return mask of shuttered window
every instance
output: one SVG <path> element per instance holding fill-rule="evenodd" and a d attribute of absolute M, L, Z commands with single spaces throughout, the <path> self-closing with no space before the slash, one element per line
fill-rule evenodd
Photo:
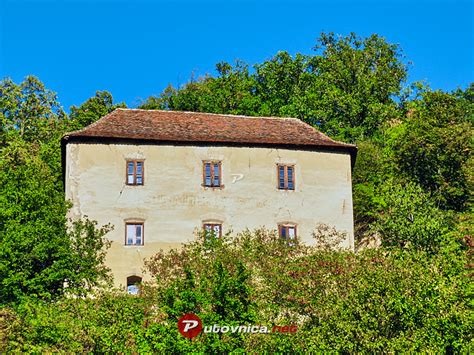
<path fill-rule="evenodd" d="M 221 183 L 222 178 L 221 169 L 221 162 L 205 162 L 207 161 L 203 162 L 203 186 L 208 187 L 222 187 L 222 181 Z"/>
<path fill-rule="evenodd" d="M 292 165 L 282 165 L 278 164 L 277 167 L 278 188 L 282 190 L 294 190 L 295 188 L 295 175 L 294 166 Z"/>
<path fill-rule="evenodd" d="M 143 185 L 144 183 L 144 162 L 139 160 L 128 160 L 126 164 L 126 181 L 127 185 Z"/>

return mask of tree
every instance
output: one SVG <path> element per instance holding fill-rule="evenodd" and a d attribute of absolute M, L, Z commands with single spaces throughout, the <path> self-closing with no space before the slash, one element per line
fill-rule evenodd
<path fill-rule="evenodd" d="M 176 90 L 170 83 L 158 97 L 154 96 L 149 96 L 145 101 L 141 103 L 140 108 L 148 110 L 179 110 L 170 102 L 176 94 Z"/>
<path fill-rule="evenodd" d="M 66 116 L 59 103 L 55 93 L 45 88 L 44 84 L 37 78 L 33 76 L 27 76 L 21 84 L 16 84 L 9 78 L 3 79 L 0 83 L 0 117 L 1 121 L 0 144 L 4 146 L 10 135 L 18 135 L 27 142 L 40 141 L 44 142 L 50 139 L 55 135 L 62 131 L 62 126 Z"/>
<path fill-rule="evenodd" d="M 236 265 L 242 263 L 249 272 L 249 279 L 244 284 L 250 287 L 251 300 L 255 303 L 255 316 L 259 325 L 297 324 L 298 332 L 290 336 L 277 334 L 249 335 L 244 336 L 244 349 L 255 351 L 315 352 L 336 351 L 340 352 L 411 351 L 431 350 L 435 352 L 468 349 L 470 339 L 470 326 L 465 323 L 468 318 L 468 277 L 465 269 L 466 255 L 460 247 L 436 254 L 420 249 L 396 249 L 365 250 L 355 254 L 348 251 L 337 251 L 308 246 L 297 242 L 290 246 L 269 230 L 247 231 L 231 239 L 225 238 L 210 246 L 202 240 L 186 243 L 180 251 L 161 252 L 148 262 L 147 267 L 152 274 L 158 277 L 158 289 L 171 290 L 171 295 L 176 295 L 176 288 L 171 286 L 190 280 L 187 270 L 192 270 L 192 286 L 188 283 L 180 292 L 186 292 L 187 297 L 202 284 L 206 291 L 201 299 L 202 304 L 216 303 L 209 291 L 220 286 L 222 279 L 205 277 L 215 272 L 212 266 L 215 260 L 223 260 L 227 270 L 236 270 Z M 216 339 L 207 334 L 196 338 L 194 346 L 201 349 L 220 349 L 229 338 Z M 178 304 L 183 298 L 179 292 L 177 297 L 169 297 Z M 414 217 L 421 218 L 429 210 L 425 209 Z M 206 316 L 206 307 L 199 308 L 200 314 Z M 235 298 L 235 293 L 229 292 L 229 299 Z M 432 213 L 423 220 L 436 217 Z M 209 325 L 217 321 L 211 317 Z M 402 219 L 403 212 L 396 212 Z"/>
<path fill-rule="evenodd" d="M 471 190 L 473 165 L 472 152 L 472 116 L 474 112 L 474 104 L 462 97 L 438 91 L 428 91 L 423 93 L 421 99 L 413 102 L 403 122 L 389 130 L 391 156 L 397 168 L 396 173 L 420 184 L 427 192 L 432 194 L 442 209 L 463 210 L 468 202 Z"/>
<path fill-rule="evenodd" d="M 353 173 L 356 234 L 364 236 L 372 234 L 380 237 L 383 245 L 377 250 L 362 249 L 355 253 L 320 246 L 336 246 L 341 233 L 320 225 L 313 235 L 319 246 L 284 242 L 275 231 L 246 231 L 235 237 L 197 238 L 176 250 L 159 252 L 145 264 L 157 284 L 143 284 L 139 296 L 97 293 L 95 298 L 60 297 L 69 291 L 80 296 L 107 281 L 107 269 L 103 263 L 108 242 L 104 238 L 110 226 L 98 227 L 94 221 L 68 221 L 61 178 L 59 139 L 67 130 L 80 129 L 124 104 L 114 104 L 111 93 L 101 91 L 78 107 L 73 106 L 68 121 L 54 94 L 33 76 L 18 85 L 6 78 L 0 84 L 0 351 L 51 352 L 227 352 L 234 351 L 299 353 L 304 352 L 469 352 L 472 342 L 469 301 L 473 251 L 472 235 L 472 155 L 473 85 L 450 94 L 432 90 L 417 83 L 402 91 L 407 69 L 399 47 L 376 35 L 361 39 L 354 34 L 345 37 L 322 33 L 313 55 L 280 53 L 251 68 L 243 62 L 217 64 L 215 76 L 207 75 L 177 88 L 168 86 L 159 97 L 149 97 L 142 108 L 200 111 L 232 114 L 294 116 L 339 139 L 358 142 L 359 152 Z M 191 341 L 179 335 L 175 321 L 186 312 L 198 313 L 205 325 L 298 325 L 297 334 L 202 334 Z"/>
<path fill-rule="evenodd" d="M 373 232 L 370 227 L 377 219 L 381 210 L 381 198 L 378 193 L 378 189 L 385 181 L 391 177 L 390 165 L 385 158 L 383 149 L 376 141 L 370 140 L 358 142 L 358 152 L 356 161 L 352 175 L 353 197 L 354 218 L 355 222 L 354 228 L 355 240 L 358 242 L 367 237 L 371 237 Z"/>
<path fill-rule="evenodd" d="M 65 199 L 63 188 L 60 145 L 59 140 L 67 128 L 67 119 L 56 98 L 56 94 L 46 88 L 36 77 L 28 76 L 19 86 L 7 78 L 0 83 L 0 117 L 2 121 L 0 152 L 0 303 L 18 302 L 25 297 L 35 297 L 49 299 L 59 297 L 68 290 L 80 294 L 100 285 L 108 279 L 107 270 L 103 265 L 108 242 L 102 238 L 111 226 L 98 227 L 95 222 L 86 219 L 68 222 L 66 216 L 69 206 Z M 103 104 L 107 107 L 107 95 L 99 95 Z"/>
<path fill-rule="evenodd" d="M 249 70 L 247 64 L 238 60 L 234 66 L 224 62 L 216 65 L 217 76 L 207 75 L 197 80 L 192 79 L 186 84 L 176 89 L 170 86 L 158 97 L 149 97 L 141 108 L 152 108 L 234 114 L 269 116 L 288 116 L 297 117 L 331 135 L 347 141 L 370 138 L 385 123 L 399 116 L 398 105 L 395 99 L 401 96 L 401 88 L 406 78 L 406 66 L 402 61 L 402 55 L 398 45 L 387 43 L 385 39 L 376 35 L 362 39 L 353 34 L 346 37 L 338 37 L 331 33 L 327 34 L 323 33 L 319 39 L 315 55 L 297 54 L 293 57 L 287 52 L 279 52 L 271 59 L 253 66 L 253 71 Z"/>
<path fill-rule="evenodd" d="M 93 123 L 117 108 L 124 108 L 126 107 L 125 103 L 114 104 L 112 95 L 107 91 L 97 91 L 95 95 L 87 100 L 78 107 L 74 106 L 71 106 L 69 120 L 69 130 L 77 130 Z"/>
<path fill-rule="evenodd" d="M 167 109 L 181 111 L 208 112 L 219 113 L 255 115 L 258 110 L 258 99 L 253 93 L 255 86 L 254 78 L 249 72 L 248 65 L 241 61 L 236 61 L 234 66 L 225 62 L 218 63 L 216 66 L 217 76 L 213 78 L 210 74 L 196 80 L 192 77 L 190 81 L 177 90 L 170 85 L 165 89 L 159 97 L 149 97 L 140 107 L 144 109 Z"/>
<path fill-rule="evenodd" d="M 95 286 L 99 286 L 108 276 L 103 264 L 107 242 L 102 238 L 111 227 L 107 226 L 97 229 L 93 221 L 77 221 L 68 228 L 66 214 L 68 207 L 61 189 L 55 180 L 55 176 L 41 159 L 37 151 L 38 147 L 17 139 L 1 150 L 0 161 L 0 297 L 1 303 L 19 302 L 23 297 L 56 298 L 68 290 L 72 292 L 84 292 Z"/>
<path fill-rule="evenodd" d="M 393 99 L 400 95 L 402 87 L 407 75 L 407 66 L 401 61 L 402 55 L 399 45 L 387 43 L 384 38 L 374 34 L 366 38 L 361 38 L 352 33 L 345 37 L 322 33 L 315 48 L 316 52 L 320 54 L 312 58 L 312 65 L 319 79 L 316 84 L 316 89 L 320 94 L 320 99 L 316 101 L 315 105 L 325 109 L 326 116 L 321 118 L 321 126 L 323 130 L 342 139 L 353 141 L 357 139 L 370 137 L 375 134 L 382 124 L 398 116 L 396 103 Z"/>
<path fill-rule="evenodd" d="M 276 54 L 273 58 L 255 66 L 255 73 L 256 83 L 255 94 L 259 97 L 261 104 L 259 111 L 259 115 L 270 116 L 290 116 L 300 118 L 304 120 L 308 118 L 308 113 L 305 106 L 300 103 L 302 96 L 310 95 L 313 83 L 315 79 L 311 72 L 309 64 L 310 57 L 300 54 L 296 54 L 294 58 L 287 52 L 281 51 Z"/>
<path fill-rule="evenodd" d="M 297 243 L 288 246 L 275 232 L 258 230 L 245 232 L 234 237 L 225 236 L 220 240 L 200 238 L 185 244 L 178 250 L 162 251 L 148 261 L 147 268 L 160 283 L 143 286 L 140 294 L 135 296 L 102 293 L 93 298 L 62 298 L 53 303 L 29 300 L 15 309 L 0 307 L 0 351 L 117 352 L 155 352 L 178 353 L 197 351 L 202 352 L 283 352 L 287 353 L 352 352 L 468 352 L 472 344 L 472 326 L 469 302 L 469 271 L 465 267 L 468 261 L 465 248 L 450 248 L 434 255 L 423 250 L 367 249 L 356 253 L 309 246 Z M 298 332 L 289 334 L 275 332 L 268 334 L 202 333 L 190 341 L 179 334 L 176 322 L 186 312 L 194 312 L 201 318 L 203 326 L 244 325 L 278 326 L 295 325 Z"/>
<path fill-rule="evenodd" d="M 450 229 L 450 222 L 446 215 L 435 206 L 429 195 L 424 192 L 420 186 L 412 182 L 406 182 L 403 184 L 388 180 L 376 190 L 380 200 L 379 205 L 381 209 L 376 220 L 372 225 L 373 231 L 381 235 L 382 245 L 389 247 L 404 248 L 411 248 L 433 253 L 438 251 L 447 241 L 447 234 Z"/>

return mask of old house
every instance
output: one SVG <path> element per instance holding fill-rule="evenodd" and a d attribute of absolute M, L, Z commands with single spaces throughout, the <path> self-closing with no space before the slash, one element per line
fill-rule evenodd
<path fill-rule="evenodd" d="M 130 109 L 117 109 L 84 129 L 65 135 L 62 140 L 66 197 L 73 202 L 71 217 L 88 216 L 101 224 L 112 223 L 115 229 L 106 237 L 113 242 L 107 257 L 107 264 L 112 269 L 116 285 L 130 285 L 142 279 L 143 260 L 159 250 L 178 246 L 183 242 L 195 237 L 196 227 L 214 231 L 217 235 L 230 230 L 235 232 L 262 227 L 278 230 L 282 238 L 297 238 L 308 243 L 314 243 L 312 232 L 318 222 L 329 224 L 346 233 L 345 247 L 353 248 L 353 221 L 351 179 L 351 166 L 355 160 L 356 150 L 355 146 L 334 141 L 310 126 L 295 118 L 265 118 L 201 113 Z"/>

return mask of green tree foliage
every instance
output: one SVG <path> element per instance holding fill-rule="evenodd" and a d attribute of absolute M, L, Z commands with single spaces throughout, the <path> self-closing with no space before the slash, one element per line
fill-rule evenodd
<path fill-rule="evenodd" d="M 400 96 L 402 87 L 407 75 L 406 65 L 401 61 L 402 55 L 398 45 L 387 43 L 385 39 L 377 35 L 372 35 L 363 39 L 352 33 L 346 37 L 338 37 L 331 33 L 327 34 L 322 33 L 315 49 L 323 54 L 314 58 L 314 66 L 320 79 L 318 88 L 322 95 L 321 99 L 315 104 L 320 107 L 326 107 L 327 112 L 322 125 L 323 130 L 346 140 L 350 140 L 373 136 L 382 124 L 397 117 L 396 105 L 393 99 Z"/>
<path fill-rule="evenodd" d="M 407 116 L 401 124 L 393 128 L 391 132 L 391 147 L 393 161 L 400 175 L 404 176 L 418 183 L 427 191 L 433 194 L 442 209 L 462 210 L 468 201 L 472 187 L 472 172 L 474 167 L 472 157 L 472 144 L 474 104 L 464 98 L 454 94 L 443 93 L 438 91 L 434 92 L 429 91 L 424 93 L 421 100 L 413 101 Z"/>
<path fill-rule="evenodd" d="M 400 184 L 408 186 L 407 199 L 406 207 L 414 208 L 420 196 L 427 202 L 423 205 L 441 210 L 445 217 L 437 216 L 445 221 L 447 217 L 457 220 L 472 209 L 472 200 L 471 193 L 473 184 L 472 131 L 473 103 L 467 100 L 470 89 L 449 94 L 424 88 L 414 100 L 404 103 L 404 107 L 400 109 L 400 119 L 390 121 L 373 137 L 358 144 L 359 151 L 353 174 L 354 208 L 357 236 L 359 240 L 373 231 L 369 226 L 377 221 L 383 224 L 390 218 L 394 216 L 388 208 L 391 204 L 383 201 L 392 202 L 400 198 Z M 417 185 L 422 188 L 417 192 L 409 187 Z M 450 228 L 460 229 L 452 225 Z M 390 196 L 389 191 L 395 195 Z"/>
<path fill-rule="evenodd" d="M 183 245 L 183 249 L 160 253 L 148 261 L 148 269 L 160 282 L 149 287 L 144 285 L 139 296 L 102 294 L 93 299 L 64 299 L 56 303 L 32 302 L 24 304 L 16 310 L 0 307 L 0 339 L 7 339 L 0 346 L 0 351 L 129 352 L 158 352 L 175 353 L 198 352 L 283 352 L 287 353 L 328 352 L 361 353 L 386 352 L 468 352 L 472 347 L 472 325 L 468 301 L 469 281 L 465 267 L 467 260 L 466 250 L 459 247 L 435 255 L 421 251 L 393 249 L 367 250 L 357 253 L 318 248 L 296 243 L 288 245 L 273 232 L 259 230 L 209 243 L 203 238 Z M 204 325 L 236 325 L 259 324 L 271 328 L 275 325 L 297 325 L 297 333 L 243 334 L 220 334 L 202 333 L 192 340 L 183 337 L 177 331 L 177 318 L 186 312 L 195 312 L 202 320 Z"/>
<path fill-rule="evenodd" d="M 47 299 L 58 298 L 67 291 L 82 294 L 108 280 L 107 271 L 103 264 L 108 243 L 102 238 L 110 229 L 110 225 L 98 228 L 95 222 L 86 219 L 68 222 L 66 216 L 69 206 L 65 199 L 62 181 L 61 157 L 59 139 L 67 128 L 67 118 L 56 100 L 56 94 L 46 89 L 42 83 L 34 77 L 28 77 L 19 86 L 7 78 L 0 83 L 0 106 L 2 122 L 2 143 L 0 147 L 0 303 L 16 303 L 24 298 L 33 297 Z"/>
<path fill-rule="evenodd" d="M 40 159 L 35 145 L 20 140 L 11 142 L 1 150 L 0 161 L 0 303 L 17 302 L 24 297 L 55 298 L 65 293 L 65 282 L 72 289 L 78 291 L 99 285 L 106 276 L 106 271 L 102 265 L 106 245 L 102 237 L 110 228 L 96 229 L 95 224 L 89 220 L 75 222 L 68 232 L 66 216 L 68 206 L 55 180 L 56 176 L 50 172 L 48 165 Z"/>
<path fill-rule="evenodd" d="M 390 174 L 387 170 L 387 162 L 384 156 L 384 152 L 379 143 L 370 140 L 358 142 L 358 153 L 355 165 L 353 171 L 352 183 L 353 189 L 353 198 L 355 226 L 355 234 L 357 239 L 361 239 L 371 233 L 370 225 L 376 221 L 382 208 L 381 203 L 382 199 L 378 193 L 378 189 L 385 180 L 390 178 Z"/>
<path fill-rule="evenodd" d="M 151 292 L 157 295 L 158 304 L 163 305 L 163 310 L 172 324 L 177 324 L 177 320 L 184 314 L 189 313 L 199 314 L 203 322 L 209 325 L 218 324 L 233 326 L 250 323 L 256 320 L 255 313 L 255 307 L 250 280 L 251 275 L 247 267 L 242 260 L 236 260 L 229 262 L 233 247 L 229 236 L 211 239 L 202 234 L 197 241 L 185 245 L 178 250 L 173 250 L 167 253 L 162 251 L 153 256 L 147 263 L 147 267 L 156 278 L 156 283 Z M 239 334 L 229 334 L 224 337 L 214 334 L 207 334 L 206 346 L 208 350 L 226 352 L 243 347 L 243 337 Z"/>
<path fill-rule="evenodd" d="M 66 116 L 59 103 L 55 93 L 45 88 L 44 84 L 37 78 L 33 76 L 29 76 L 19 85 L 15 84 L 11 79 L 5 79 L 0 82 L 0 117 L 1 123 L 0 142 L 3 146 L 11 135 L 19 136 L 24 140 L 28 142 L 37 141 L 45 141 L 62 131 L 62 124 Z"/>
<path fill-rule="evenodd" d="M 395 98 L 401 95 L 402 85 L 406 78 L 406 67 L 402 62 L 401 51 L 397 45 L 387 43 L 383 38 L 376 35 L 363 39 L 353 34 L 345 37 L 322 33 L 313 55 L 296 54 L 293 58 L 288 52 L 279 52 L 272 58 L 260 64 L 256 64 L 251 73 L 247 65 L 239 61 L 233 66 L 227 63 L 220 63 L 216 66 L 217 76 L 206 76 L 196 81 L 192 80 L 180 88 L 176 89 L 170 86 L 158 97 L 150 97 L 140 107 L 150 109 L 163 109 L 268 116 L 288 116 L 297 117 L 311 124 L 316 125 L 325 132 L 349 141 L 373 135 L 382 123 L 397 117 Z"/>
<path fill-rule="evenodd" d="M 94 97 L 91 97 L 78 107 L 71 105 L 69 119 L 69 130 L 77 130 L 95 122 L 97 120 L 111 112 L 117 108 L 124 108 L 126 107 L 125 103 L 114 104 L 112 95 L 107 91 L 97 91 Z"/>
<path fill-rule="evenodd" d="M 59 141 L 67 124 L 67 117 L 57 99 L 57 94 L 47 89 L 37 77 L 29 76 L 19 84 L 14 83 L 11 79 L 5 79 L 0 82 L 0 118 L 1 122 L 0 141 L 0 149 L 13 142 L 25 142 L 39 147 L 39 149 L 33 148 L 43 161 L 47 162 L 51 173 L 55 176 L 56 181 L 60 181 L 61 171 Z"/>
<path fill-rule="evenodd" d="M 2 150 L 0 162 L 0 183 L 1 189 L 0 202 L 0 282 L 1 286 L 0 291 L 2 303 L 16 300 L 29 294 L 34 294 L 42 297 L 48 294 L 57 295 L 63 287 L 62 283 L 69 275 L 63 258 L 67 252 L 67 246 L 63 237 L 66 218 L 66 205 L 62 194 L 58 192 L 48 168 L 35 154 L 30 151 L 31 146 L 21 141 L 15 141 Z"/>
<path fill-rule="evenodd" d="M 450 228 L 450 221 L 446 215 L 436 207 L 434 202 L 429 195 L 425 193 L 421 187 L 414 183 L 410 182 L 402 185 L 392 181 L 388 181 L 381 185 L 377 192 L 379 197 L 379 207 L 381 211 L 380 215 L 373 224 L 373 230 L 381 235 L 383 245 L 392 247 L 421 249 L 427 252 L 435 252 L 446 243 L 448 243 L 447 234 Z"/>
<path fill-rule="evenodd" d="M 316 79 L 313 69 L 310 64 L 310 57 L 300 54 L 296 54 L 294 58 L 287 52 L 278 52 L 273 58 L 255 66 L 255 82 L 256 80 L 255 95 L 259 98 L 260 104 L 258 114 L 265 116 L 290 116 L 308 120 L 312 118 L 304 99 L 305 95 L 311 95 L 314 83 Z"/>
<path fill-rule="evenodd" d="M 206 76 L 196 81 L 193 77 L 182 89 L 178 90 L 169 85 L 159 97 L 149 97 L 140 107 L 144 109 L 166 109 L 188 111 L 239 114 L 256 114 L 258 111 L 258 98 L 251 94 L 255 87 L 254 79 L 249 72 L 248 65 L 241 61 L 237 61 L 234 67 L 228 63 L 222 62 L 216 65 L 217 76 L 215 78 L 211 76 Z"/>
<path fill-rule="evenodd" d="M 0 351 L 39 352 L 97 352 L 104 353 L 113 351 L 123 353 L 129 352 L 135 345 L 136 338 L 132 336 L 144 322 L 145 314 L 150 314 L 150 309 L 141 298 L 132 298 L 122 295 L 109 294 L 105 295 L 97 295 L 94 299 L 82 298 L 64 298 L 54 303 L 31 299 L 17 307 L 15 313 L 9 308 L 0 308 L 0 339 L 5 339 L 0 344 Z"/>

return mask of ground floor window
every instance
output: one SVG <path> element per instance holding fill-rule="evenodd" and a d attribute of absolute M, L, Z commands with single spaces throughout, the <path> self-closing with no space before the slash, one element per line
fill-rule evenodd
<path fill-rule="evenodd" d="M 142 279 L 141 277 L 137 276 L 133 275 L 135 276 L 131 276 L 127 277 L 127 293 L 133 295 L 137 295 L 139 292 L 139 284 L 141 283 Z"/>

